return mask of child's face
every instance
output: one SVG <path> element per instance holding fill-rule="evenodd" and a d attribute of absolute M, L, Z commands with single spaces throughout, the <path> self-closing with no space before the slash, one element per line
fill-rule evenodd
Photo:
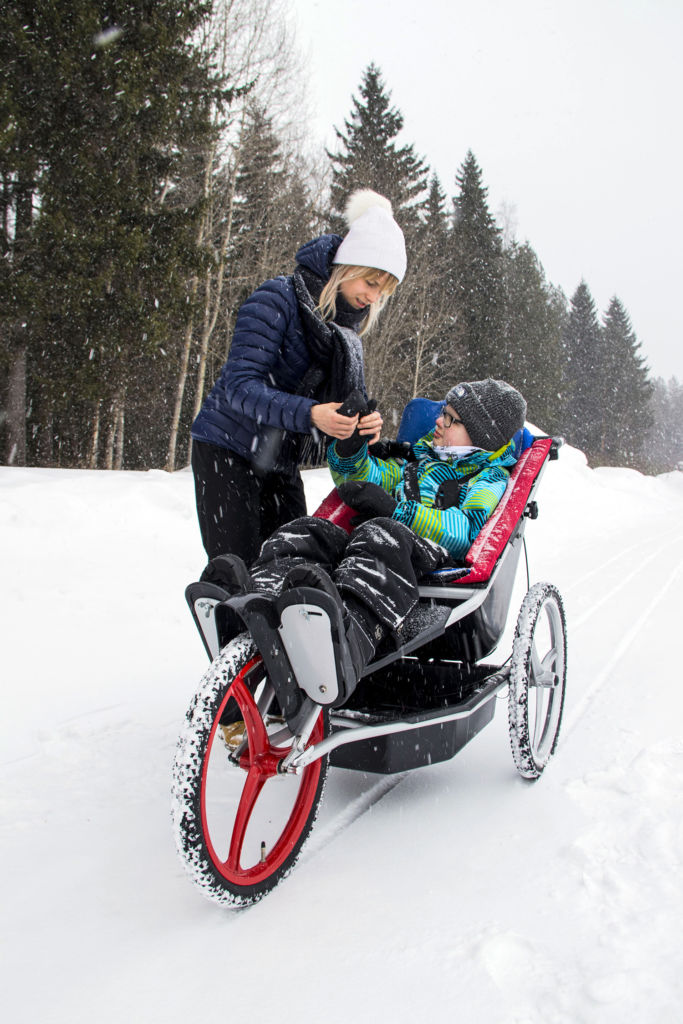
<path fill-rule="evenodd" d="M 450 404 L 442 406 L 441 411 L 436 420 L 433 443 L 437 447 L 471 446 L 472 442 L 463 422 L 459 418 L 457 413 Z"/>
<path fill-rule="evenodd" d="M 379 300 L 382 294 L 384 283 L 381 278 L 370 279 L 362 278 L 346 279 L 340 284 L 339 289 L 344 298 L 353 308 L 360 309 L 371 306 Z"/>

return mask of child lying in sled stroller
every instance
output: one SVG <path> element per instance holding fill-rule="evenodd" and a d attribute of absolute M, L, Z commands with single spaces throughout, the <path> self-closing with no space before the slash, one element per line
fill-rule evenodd
<path fill-rule="evenodd" d="M 524 424 L 526 404 L 520 393 L 506 382 L 491 379 L 457 384 L 448 391 L 434 429 L 407 450 L 404 458 L 380 458 L 370 454 L 366 442 L 358 435 L 332 444 L 327 452 L 330 469 L 341 498 L 358 513 L 351 535 L 330 520 L 305 516 L 278 529 L 264 544 L 250 571 L 238 556 L 227 554 L 212 559 L 201 579 L 221 586 L 231 595 L 255 592 L 272 595 L 295 588 L 307 587 L 309 604 L 319 592 L 321 607 L 338 618 L 343 670 L 335 706 L 346 702 L 382 639 L 396 630 L 418 600 L 418 579 L 428 572 L 462 558 L 503 495 L 515 459 L 512 437 Z"/>

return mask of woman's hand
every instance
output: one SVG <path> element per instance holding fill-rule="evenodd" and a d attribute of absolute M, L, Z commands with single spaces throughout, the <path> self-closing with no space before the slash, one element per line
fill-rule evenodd
<path fill-rule="evenodd" d="M 331 437 L 342 440 L 351 436 L 359 422 L 359 416 L 350 417 L 339 415 L 337 411 L 343 403 L 321 403 L 313 406 L 311 410 L 311 422 L 313 427 Z"/>
<path fill-rule="evenodd" d="M 383 424 L 383 420 L 379 412 L 374 411 L 363 417 L 361 417 L 358 425 L 360 434 L 369 446 L 379 440 Z"/>

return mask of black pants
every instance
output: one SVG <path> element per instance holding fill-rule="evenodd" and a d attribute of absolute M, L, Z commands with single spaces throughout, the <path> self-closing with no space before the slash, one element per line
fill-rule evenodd
<path fill-rule="evenodd" d="M 342 529 L 329 521 L 312 517 L 304 517 L 288 524 L 274 533 L 264 544 L 260 555 L 253 566 L 251 574 L 257 589 L 266 592 L 277 592 L 289 567 L 304 561 L 318 563 L 331 575 L 345 603 L 361 605 L 365 621 L 378 622 L 385 630 L 394 631 L 418 601 L 418 579 L 426 573 L 445 564 L 449 557 L 447 551 L 436 543 L 419 537 L 403 524 L 388 518 L 378 518 L 360 525 L 350 536 Z"/>
<path fill-rule="evenodd" d="M 305 494 L 300 474 L 269 473 L 261 477 L 255 475 L 249 463 L 227 449 L 207 443 L 193 440 L 191 463 L 194 476 L 197 512 L 203 544 L 209 559 L 224 553 L 238 553 L 249 566 L 258 555 L 262 544 L 279 526 L 306 514 Z"/>

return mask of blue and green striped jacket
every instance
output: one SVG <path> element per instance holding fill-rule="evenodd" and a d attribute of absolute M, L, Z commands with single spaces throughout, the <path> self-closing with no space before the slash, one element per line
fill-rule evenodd
<path fill-rule="evenodd" d="M 398 503 L 392 517 L 413 529 L 416 534 L 440 544 L 456 559 L 463 558 L 484 523 L 494 510 L 505 490 L 509 476 L 508 467 L 515 465 L 514 448 L 512 442 L 495 452 L 477 451 L 459 460 L 439 457 L 432 445 L 433 431 L 413 445 L 412 450 L 417 459 L 417 477 L 420 501 L 406 499 L 404 473 L 409 463 L 396 459 L 382 460 L 370 457 L 366 444 L 350 458 L 338 457 L 334 443 L 328 448 L 328 462 L 335 484 L 351 481 L 366 481 L 379 485 L 396 499 Z M 457 506 L 442 510 L 434 507 L 437 491 L 443 482 L 452 479 L 466 482 L 460 493 Z"/>

